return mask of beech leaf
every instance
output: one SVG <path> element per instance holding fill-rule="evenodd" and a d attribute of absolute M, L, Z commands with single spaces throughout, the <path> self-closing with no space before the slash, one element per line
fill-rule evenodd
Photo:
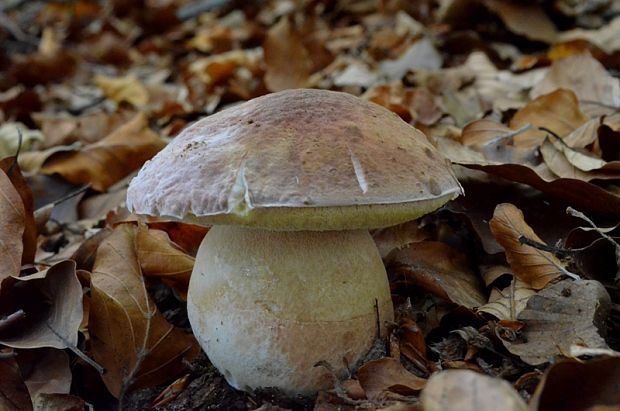
<path fill-rule="evenodd" d="M 388 392 L 392 392 L 404 395 L 412 395 L 423 389 L 426 384 L 426 379 L 418 377 L 406 370 L 398 360 L 394 358 L 386 357 L 367 362 L 358 369 L 357 374 L 359 382 L 369 399 L 379 399 Z"/>
<path fill-rule="evenodd" d="M 0 237 L 0 280 L 13 275 L 18 275 L 20 271 L 23 248 L 22 236 L 23 236 L 25 224 L 25 212 L 23 202 L 17 191 L 4 171 L 0 170 L 0 225 L 2 228 L 2 234 Z"/>
<path fill-rule="evenodd" d="M 498 204 L 489 223 L 492 233 L 500 244 L 505 250 L 507 259 L 516 277 L 532 288 L 538 290 L 544 288 L 549 282 L 562 276 L 566 271 L 559 259 L 549 252 L 538 249 L 520 242 L 520 238 L 524 237 L 542 244 L 544 243 L 525 221 L 522 211 L 510 203 Z"/>
<path fill-rule="evenodd" d="M 192 335 L 174 327 L 166 321 L 149 296 L 138 260 L 136 248 L 137 227 L 130 224 L 121 224 L 101 244 L 98 249 L 91 277 L 92 294 L 89 325 L 92 341 L 92 350 L 96 360 L 102 364 L 106 369 L 103 379 L 110 392 L 119 399 L 130 389 L 163 383 L 176 375 L 184 368 L 183 359 L 190 359 L 199 352 L 199 347 Z"/>

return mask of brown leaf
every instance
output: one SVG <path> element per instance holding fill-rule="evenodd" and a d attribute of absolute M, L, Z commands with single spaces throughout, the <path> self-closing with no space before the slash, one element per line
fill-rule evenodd
<path fill-rule="evenodd" d="M 34 217 L 34 206 L 33 195 L 28 183 L 22 174 L 18 164 L 14 164 L 15 157 L 10 157 L 0 160 L 0 169 L 4 171 L 7 175 L 20 196 L 24 207 L 24 232 L 22 237 L 23 243 L 23 247 L 21 265 L 33 263 L 37 245 L 37 229 Z"/>
<path fill-rule="evenodd" d="M 461 136 L 461 142 L 466 146 L 470 147 L 484 155 L 485 159 L 492 162 L 511 163 L 516 163 L 521 164 L 528 163 L 535 164 L 534 153 L 532 149 L 512 145 L 514 137 L 528 130 L 526 126 L 518 130 L 513 130 L 502 124 L 488 119 L 481 119 L 473 122 L 464 127 Z"/>
<path fill-rule="evenodd" d="M 620 104 L 620 84 L 619 80 L 610 75 L 602 64 L 592 57 L 589 52 L 575 55 L 554 62 L 543 80 L 532 89 L 531 94 L 533 98 L 549 93 L 557 89 L 571 90 L 579 100 L 594 102 L 615 107 Z"/>
<path fill-rule="evenodd" d="M 531 401 L 532 409 L 543 411 L 564 410 L 568 411 L 589 410 L 596 406 L 611 406 L 620 404 L 620 391 L 617 386 L 620 379 L 620 356 L 587 362 L 577 361 L 565 361 L 557 363 L 548 368 Z"/>
<path fill-rule="evenodd" d="M 263 47 L 264 53 L 264 58 L 267 69 L 265 76 L 265 82 L 269 90 L 273 92 L 294 88 L 302 88 L 308 86 L 311 73 L 311 58 L 304 46 L 302 36 L 293 26 L 287 17 L 283 17 L 278 23 L 271 27 L 267 34 Z"/>
<path fill-rule="evenodd" d="M 69 394 L 73 377 L 71 371 L 69 357 L 65 351 L 52 348 L 42 348 L 38 349 L 20 350 L 17 359 L 22 374 L 31 397 L 36 401 L 37 397 L 43 394 Z"/>
<path fill-rule="evenodd" d="M 110 77 L 102 75 L 96 75 L 94 78 L 94 82 L 104 93 L 106 97 L 118 103 L 127 102 L 137 107 L 146 105 L 149 101 L 149 93 L 142 83 L 135 76 L 114 77 Z"/>
<path fill-rule="evenodd" d="M 508 29 L 513 32 L 524 36 L 532 40 L 543 41 L 549 43 L 553 43 L 557 35 L 557 29 L 545 12 L 541 5 L 534 3 L 513 2 L 497 0 L 484 0 L 483 2 L 489 9 L 498 14 Z"/>
<path fill-rule="evenodd" d="M 442 411 L 446 410 L 457 411 L 527 411 L 529 408 L 517 392 L 509 383 L 499 378 L 492 377 L 470 370 L 447 370 L 435 374 L 428 380 L 428 384 L 421 394 L 421 400 L 425 411 Z"/>
<path fill-rule="evenodd" d="M 165 142 L 149 129 L 146 115 L 141 113 L 100 141 L 84 147 L 81 151 L 57 152 L 46 159 L 41 171 L 46 174 L 59 173 L 67 180 L 75 184 L 89 184 L 96 190 L 103 191 L 133 171 L 141 167 L 144 162 L 152 157 L 165 146 Z"/>
<path fill-rule="evenodd" d="M 458 250 L 444 243 L 425 241 L 424 242 L 414 243 L 403 249 L 395 252 L 391 260 L 399 274 L 405 275 L 408 283 L 420 286 L 438 296 L 451 302 L 471 309 L 485 304 L 487 300 L 480 279 L 471 269 L 466 257 Z"/>
<path fill-rule="evenodd" d="M 194 258 L 185 253 L 175 244 L 171 241 L 166 232 L 159 230 L 149 229 L 144 225 L 139 225 L 136 238 L 137 250 L 136 250 L 138 258 L 144 276 L 159 277 L 163 283 L 173 288 L 179 293 L 180 297 L 186 300 L 189 281 L 194 264 Z"/>
<path fill-rule="evenodd" d="M 68 394 L 61 394 L 57 393 L 49 394 L 45 393 L 37 397 L 34 402 L 37 411 L 82 411 L 85 407 L 86 404 L 84 400 L 76 396 Z"/>
<path fill-rule="evenodd" d="M 5 172 L 0 169 L 0 225 L 2 228 L 2 236 L 0 239 L 0 280 L 13 275 L 18 275 L 20 271 L 23 249 L 23 239 L 25 224 L 25 211 L 22 199 Z"/>
<path fill-rule="evenodd" d="M 21 309 L 25 311 L 26 317 L 22 322 L 0 334 L 0 343 L 15 348 L 30 348 L 51 347 L 61 349 L 69 348 L 75 350 L 78 340 L 78 329 L 83 316 L 82 305 L 82 288 L 76 275 L 74 261 L 66 260 L 55 265 L 44 271 L 22 277 L 9 277 L 2 282 L 2 288 L 0 292 L 0 309 L 5 313 L 11 313 Z"/>
<path fill-rule="evenodd" d="M 210 227 L 203 226 L 174 221 L 154 221 L 148 223 L 149 228 L 157 230 L 161 230 L 165 231 L 173 242 L 180 247 L 185 252 L 191 256 L 195 256 L 204 237 L 208 232 Z"/>
<path fill-rule="evenodd" d="M 397 225 L 379 229 L 373 231 L 372 236 L 378 249 L 382 259 L 386 260 L 393 251 L 398 250 L 412 243 L 422 241 L 426 239 L 427 235 L 421 228 L 420 230 L 418 221 L 412 221 Z"/>
<path fill-rule="evenodd" d="M 523 237 L 540 243 L 544 243 L 525 221 L 522 211 L 510 203 L 504 203 L 498 205 L 489 224 L 492 232 L 500 244 L 505 250 L 507 259 L 510 264 L 515 276 L 526 284 L 537 290 L 545 287 L 549 282 L 561 276 L 567 272 L 557 257 L 550 253 L 521 243 L 519 238 Z"/>
<path fill-rule="evenodd" d="M 571 345 L 576 344 L 592 348 L 607 348 L 607 344 L 601 335 L 605 333 L 605 327 L 604 322 L 611 308 L 611 300 L 605 289 L 598 281 L 588 280 L 580 280 L 576 281 L 564 280 L 545 289 L 529 299 L 526 307 L 517 318 L 526 324 L 523 332 L 525 342 L 519 343 L 502 340 L 510 352 L 518 356 L 527 363 L 533 365 L 539 365 L 552 360 L 554 356 L 564 355 L 569 352 Z"/>
<path fill-rule="evenodd" d="M 537 146 L 542 142 L 545 137 L 546 133 L 536 128 L 543 127 L 554 132 L 557 136 L 562 137 L 566 136 L 590 119 L 579 109 L 579 103 L 577 97 L 572 90 L 561 89 L 556 90 L 545 94 L 539 94 L 536 98 L 521 109 L 514 115 L 509 124 L 511 129 L 518 129 L 530 123 L 534 128 L 518 135 L 514 139 L 514 144 L 518 146 Z"/>
<path fill-rule="evenodd" d="M 5 410 L 11 410 L 28 411 L 33 410 L 31 399 L 26 386 L 23 381 L 17 362 L 12 358 L 0 359 L 0 374 L 3 378 L 0 378 L 0 409 Z"/>
<path fill-rule="evenodd" d="M 418 377 L 406 370 L 398 360 L 390 357 L 386 357 L 380 359 L 367 362 L 358 369 L 357 374 L 358 379 L 368 398 L 372 400 L 380 399 L 390 392 L 397 393 L 403 395 L 413 395 L 423 389 L 426 384 L 426 379 Z"/>
<path fill-rule="evenodd" d="M 166 322 L 147 292 L 136 252 L 137 230 L 134 225 L 123 224 L 115 228 L 114 232 L 101 243 L 98 250 L 92 274 L 92 295 L 90 315 L 90 329 L 93 355 L 107 370 L 103 377 L 105 384 L 114 396 L 121 397 L 131 388 L 145 387 L 158 384 L 168 380 L 184 369 L 183 360 L 195 356 L 199 351 L 199 347 L 192 336 Z"/>
<path fill-rule="evenodd" d="M 536 291 L 530 288 L 523 282 L 516 278 L 512 281 L 510 286 L 503 289 L 493 288 L 489 297 L 488 303 L 478 308 L 478 312 L 484 312 L 492 315 L 501 320 L 516 320 L 519 313 L 525 309 L 527 302 L 531 296 L 535 295 Z"/>

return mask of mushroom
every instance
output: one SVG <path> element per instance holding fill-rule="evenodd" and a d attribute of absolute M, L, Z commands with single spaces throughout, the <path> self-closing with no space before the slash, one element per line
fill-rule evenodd
<path fill-rule="evenodd" d="M 393 308 L 385 268 L 368 229 L 398 224 L 427 214 L 463 192 L 446 159 L 442 158 L 422 133 L 382 107 L 345 93 L 320 90 L 298 89 L 266 95 L 211 115 L 188 127 L 141 169 L 128 188 L 127 207 L 137 213 L 170 217 L 197 224 L 213 225 L 198 250 L 188 292 L 188 315 L 194 334 L 209 358 L 234 388 L 245 390 L 274 386 L 289 394 L 310 393 L 330 385 L 332 377 L 325 367 L 315 367 L 318 362 L 328 363 L 338 376 L 344 376 L 369 349 L 378 335 L 384 333 L 385 322 L 393 320 Z"/>

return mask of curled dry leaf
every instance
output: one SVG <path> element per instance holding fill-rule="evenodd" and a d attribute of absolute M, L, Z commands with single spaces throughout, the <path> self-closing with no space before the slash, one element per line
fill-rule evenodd
<path fill-rule="evenodd" d="M 117 129 L 105 138 L 78 151 L 65 151 L 57 152 L 46 159 L 41 171 L 47 174 L 58 173 L 71 183 L 78 184 L 90 184 L 94 190 L 103 191 L 133 171 L 141 167 L 143 163 L 152 157 L 165 146 L 165 142 L 149 129 L 147 117 L 144 113 L 140 113 L 127 123 Z"/>
<path fill-rule="evenodd" d="M 406 370 L 398 360 L 394 358 L 386 357 L 380 359 L 367 362 L 358 369 L 357 376 L 360 383 L 365 392 L 368 399 L 375 400 L 384 398 L 389 396 L 389 392 L 396 393 L 402 395 L 413 395 L 423 389 L 426 384 L 426 379 L 418 377 Z"/>
<path fill-rule="evenodd" d="M 508 350 L 519 357 L 528 364 L 535 365 L 546 363 L 554 357 L 569 354 L 571 345 L 577 344 L 593 348 L 608 348 L 607 344 L 602 336 L 606 331 L 604 323 L 611 308 L 611 300 L 605 289 L 598 281 L 570 280 L 564 280 L 545 289 L 529 299 L 526 307 L 517 318 L 525 323 L 523 343 L 514 343 L 503 341 Z"/>
<path fill-rule="evenodd" d="M 191 358 L 200 351 L 193 336 L 169 324 L 164 318 L 148 295 L 138 260 L 136 248 L 137 238 L 136 227 L 128 224 L 121 224 L 99 246 L 92 274 L 92 294 L 90 314 L 90 330 L 92 342 L 92 350 L 95 357 L 106 369 L 103 379 L 110 392 L 117 397 L 122 397 L 129 389 L 158 384 L 168 380 L 184 368 L 183 360 Z"/>
<path fill-rule="evenodd" d="M 165 231 L 150 229 L 144 225 L 137 226 L 137 255 L 139 260 L 143 275 L 148 276 L 159 277 L 163 283 L 175 289 L 184 300 L 187 298 L 187 290 L 194 263 L 194 258 L 185 253 L 174 243 L 170 239 Z"/>
<path fill-rule="evenodd" d="M 82 288 L 76 274 L 76 266 L 74 261 L 66 260 L 55 265 L 44 271 L 22 277 L 9 277 L 3 281 L 0 293 L 1 308 L 4 313 L 16 311 L 21 308 L 26 314 L 26 318 L 0 335 L 0 343 L 11 347 L 24 349 L 46 347 L 77 350 L 78 330 L 83 315 L 82 304 Z"/>
<path fill-rule="evenodd" d="M 524 401 L 508 382 L 498 378 L 494 378 L 471 370 L 446 370 L 433 375 L 428 381 L 426 388 L 421 392 L 421 400 L 425 411 L 443 411 L 447 410 L 456 411 L 525 411 L 529 409 Z"/>
<path fill-rule="evenodd" d="M 456 249 L 444 243 L 426 241 L 412 244 L 402 250 L 396 251 L 391 259 L 392 264 L 397 272 L 405 276 L 406 282 L 419 286 L 448 301 L 471 309 L 485 304 L 487 300 L 483 290 L 483 286 L 480 279 L 469 265 L 466 256 Z"/>
<path fill-rule="evenodd" d="M 518 315 L 526 306 L 527 302 L 531 296 L 535 295 L 536 291 L 527 286 L 525 283 L 517 278 L 512 281 L 510 286 L 503 289 L 493 288 L 489 297 L 488 303 L 478 308 L 478 311 L 490 314 L 501 320 L 516 320 Z"/>
<path fill-rule="evenodd" d="M 499 243 L 505 250 L 507 259 L 510 264 L 515 276 L 533 289 L 542 289 L 551 281 L 558 278 L 566 272 L 560 260 L 551 253 L 521 243 L 519 239 L 522 237 L 545 244 L 525 221 L 522 211 L 510 203 L 498 204 L 494 212 L 493 217 L 489 223 L 491 230 Z"/>
<path fill-rule="evenodd" d="M 31 411 L 33 408 L 29 393 L 21 375 L 18 364 L 15 359 L 11 358 L 0 359 L 0 374 L 3 378 L 0 378 L 0 409 L 5 410 L 10 410 Z"/>
<path fill-rule="evenodd" d="M 0 280 L 13 275 L 18 275 L 20 271 L 23 248 L 23 243 L 22 238 L 24 233 L 25 221 L 25 209 L 21 198 L 19 194 L 4 171 L 0 170 L 0 225 L 2 228 L 2 236 L 0 236 Z"/>
<path fill-rule="evenodd" d="M 590 410 L 597 406 L 607 410 L 606 406 L 618 406 L 620 402 L 620 390 L 617 385 L 620 380 L 620 357 L 613 357 L 589 362 L 573 361 L 565 361 L 557 363 L 548 368 L 531 401 L 532 409 L 543 411 L 564 410 L 569 411 Z"/>

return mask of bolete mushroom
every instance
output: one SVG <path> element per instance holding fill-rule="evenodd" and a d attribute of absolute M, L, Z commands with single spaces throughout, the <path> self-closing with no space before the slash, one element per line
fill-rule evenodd
<path fill-rule="evenodd" d="M 213 225 L 199 248 L 188 291 L 188 314 L 194 334 L 212 362 L 232 386 L 246 391 L 260 387 L 276 387 L 288 393 L 311 393 L 332 383 L 327 369 L 314 365 L 324 360 L 341 376 L 367 352 L 385 321 L 393 320 L 393 309 L 385 268 L 368 229 L 389 226 L 418 218 L 459 195 L 463 191 L 449 166 L 422 133 L 385 108 L 345 93 L 300 88 L 263 96 L 202 119 L 184 130 L 169 145 L 144 166 L 130 184 L 127 195 L 127 208 L 141 214 L 166 216 L 203 225 Z"/>

